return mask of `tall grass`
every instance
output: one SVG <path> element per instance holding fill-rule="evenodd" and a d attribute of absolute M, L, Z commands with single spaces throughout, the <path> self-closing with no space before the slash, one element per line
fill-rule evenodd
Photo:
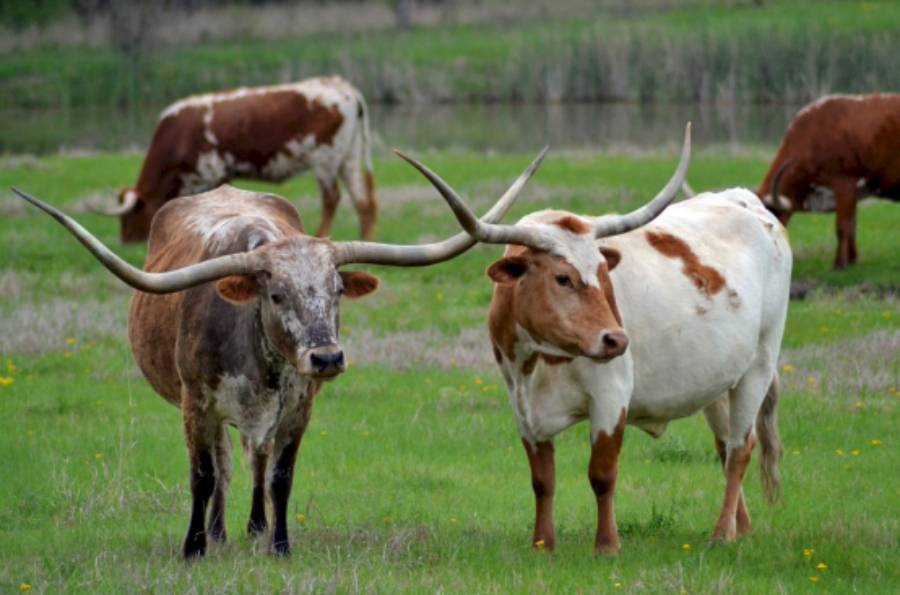
<path fill-rule="evenodd" d="M 895 3 L 772 3 L 760 9 L 715 10 L 693 7 L 641 17 L 612 16 L 591 20 L 482 26 L 463 25 L 406 32 L 378 32 L 354 37 L 326 34 L 291 40 L 212 43 L 193 48 L 174 48 L 146 56 L 140 67 L 137 94 L 143 102 L 158 104 L 199 91 L 294 80 L 315 74 L 337 72 L 356 83 L 373 103 L 425 103 L 456 101 L 606 101 L 610 100 L 745 101 L 804 101 L 828 92 L 859 92 L 900 89 L 900 69 L 892 67 L 900 50 L 900 6 Z M 0 80 L 6 92 L 0 96 L 0 107 L 118 105 L 130 102 L 129 72 L 115 53 L 101 49 L 43 49 L 10 56 L 0 62 Z"/>

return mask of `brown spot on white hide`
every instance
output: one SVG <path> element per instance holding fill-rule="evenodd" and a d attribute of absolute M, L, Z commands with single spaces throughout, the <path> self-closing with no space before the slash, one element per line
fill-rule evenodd
<path fill-rule="evenodd" d="M 661 232 L 645 231 L 647 239 L 652 247 L 668 258 L 680 259 L 683 265 L 681 270 L 701 293 L 709 297 L 721 291 L 725 286 L 725 279 L 719 271 L 712 267 L 702 264 L 697 256 L 686 242 L 668 233 Z"/>

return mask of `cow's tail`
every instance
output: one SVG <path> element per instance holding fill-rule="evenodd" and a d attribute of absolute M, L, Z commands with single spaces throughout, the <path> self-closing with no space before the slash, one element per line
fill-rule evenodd
<path fill-rule="evenodd" d="M 779 397 L 779 380 L 777 372 L 773 376 L 772 381 L 757 416 L 756 425 L 756 432 L 760 447 L 760 474 L 764 493 L 769 503 L 777 503 L 781 497 L 781 485 L 779 465 L 783 452 L 777 426 L 777 408 Z"/>
<path fill-rule="evenodd" d="M 369 118 L 369 109 L 366 101 L 362 93 L 357 90 L 355 91 L 358 107 L 358 113 L 360 121 L 361 147 L 362 155 L 366 171 L 370 173 L 373 171 L 373 167 L 371 145 L 371 134 Z"/>
<path fill-rule="evenodd" d="M 361 226 L 361 232 L 364 239 L 370 239 L 373 233 L 377 215 L 377 201 L 373 171 L 372 146 L 369 109 L 366 101 L 360 90 L 355 91 L 357 102 L 360 127 L 359 126 L 361 145 L 360 150 L 362 154 L 363 164 L 362 179 L 365 196 L 363 202 L 357 205 L 357 209 L 360 216 Z"/>

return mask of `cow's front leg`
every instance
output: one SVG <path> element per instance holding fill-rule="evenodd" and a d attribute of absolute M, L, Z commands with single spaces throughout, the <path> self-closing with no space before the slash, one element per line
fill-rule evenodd
<path fill-rule="evenodd" d="M 269 458 L 269 453 L 267 449 L 254 447 L 244 438 L 242 438 L 245 448 L 249 455 L 252 478 L 252 498 L 251 509 L 247 527 L 248 535 L 257 536 L 265 532 L 267 525 L 265 502 L 266 471 Z"/>
<path fill-rule="evenodd" d="M 543 548 L 552 551 L 555 546 L 555 531 L 553 519 L 553 499 L 555 488 L 555 464 L 553 443 L 549 441 L 532 444 L 527 440 L 523 438 L 523 444 L 530 464 L 532 485 L 535 499 L 536 511 L 532 544 L 535 549 Z"/>
<path fill-rule="evenodd" d="M 231 439 L 227 429 L 223 424 L 218 427 L 218 435 L 216 440 L 214 464 L 215 468 L 215 487 L 212 499 L 212 504 L 209 519 L 209 535 L 214 541 L 225 542 L 227 533 L 225 520 L 226 502 L 227 493 L 231 477 L 232 460 L 231 456 L 232 448 Z"/>
<path fill-rule="evenodd" d="M 620 547 L 614 511 L 613 500 L 617 475 L 618 462 L 626 421 L 626 411 L 623 406 L 617 421 L 607 424 L 592 417 L 592 450 L 588 473 L 590 483 L 596 498 L 598 515 L 595 542 L 595 552 L 603 554 L 615 554 Z"/>
<path fill-rule="evenodd" d="M 273 509 L 273 528 L 271 545 L 273 553 L 284 555 L 288 554 L 290 550 L 287 528 L 287 513 L 297 453 L 311 413 L 312 395 L 309 395 L 304 403 L 300 404 L 294 414 L 284 419 L 276 437 L 272 455 L 273 459 L 269 477 L 269 491 Z"/>
<path fill-rule="evenodd" d="M 207 505 L 215 489 L 216 479 L 214 453 L 218 422 L 208 417 L 197 408 L 191 396 L 186 394 L 182 400 L 184 427 L 190 462 L 190 484 L 192 496 L 192 511 L 188 530 L 183 545 L 183 554 L 186 559 L 202 557 L 206 552 L 207 542 L 205 525 Z"/>

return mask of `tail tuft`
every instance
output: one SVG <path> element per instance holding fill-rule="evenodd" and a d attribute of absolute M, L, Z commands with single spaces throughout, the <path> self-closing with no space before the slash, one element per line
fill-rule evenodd
<path fill-rule="evenodd" d="M 756 432 L 760 447 L 760 472 L 764 494 L 771 505 L 781 500 L 781 483 L 779 467 L 783 452 L 777 426 L 777 406 L 779 398 L 779 379 L 776 371 L 758 414 L 756 424 Z"/>

